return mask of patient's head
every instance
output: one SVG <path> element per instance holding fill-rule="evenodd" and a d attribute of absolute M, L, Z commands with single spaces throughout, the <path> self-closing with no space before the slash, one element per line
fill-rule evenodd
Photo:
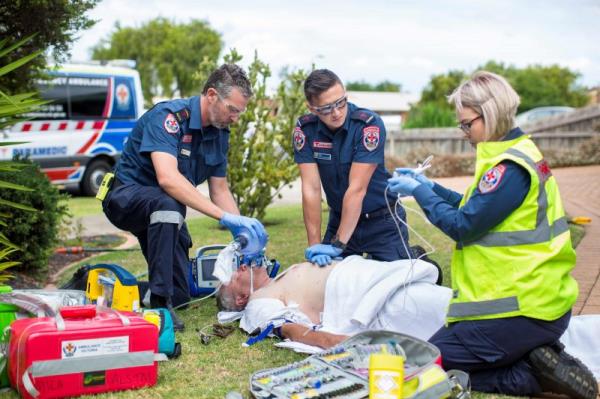
<path fill-rule="evenodd" d="M 216 295 L 218 309 L 225 311 L 239 311 L 244 309 L 248 302 L 249 297 L 252 294 L 250 280 L 251 278 L 250 267 L 246 265 L 242 265 L 232 274 L 231 281 L 226 285 L 222 285 L 219 289 Z M 268 284 L 270 280 L 265 267 L 257 267 L 253 269 L 253 287 L 255 291 Z"/>

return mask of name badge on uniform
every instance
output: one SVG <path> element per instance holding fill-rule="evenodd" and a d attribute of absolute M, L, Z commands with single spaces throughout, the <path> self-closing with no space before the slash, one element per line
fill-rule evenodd
<path fill-rule="evenodd" d="M 189 157 L 191 155 L 191 151 L 187 149 L 183 148 L 182 148 L 180 152 L 183 156 Z"/>
<path fill-rule="evenodd" d="M 313 156 L 314 156 L 315 159 L 325 160 L 330 161 L 332 158 L 331 154 L 327 153 L 318 152 L 314 152 Z"/>

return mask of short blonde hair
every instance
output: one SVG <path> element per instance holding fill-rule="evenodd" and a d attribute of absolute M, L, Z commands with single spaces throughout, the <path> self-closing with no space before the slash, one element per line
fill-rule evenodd
<path fill-rule="evenodd" d="M 520 103 L 520 99 L 518 95 L 508 82 L 502 76 L 486 71 L 479 71 L 470 76 L 472 77 L 460 84 L 448 98 L 449 104 L 454 104 L 457 115 L 461 112 L 463 108 L 469 107 L 482 116 L 485 124 L 485 129 L 486 141 L 495 141 L 499 140 L 503 137 L 514 127 L 516 111 Z"/>

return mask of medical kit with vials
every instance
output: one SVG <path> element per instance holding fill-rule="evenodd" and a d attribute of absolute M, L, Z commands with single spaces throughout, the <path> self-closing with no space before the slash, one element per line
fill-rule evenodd
<path fill-rule="evenodd" d="M 469 379 L 466 373 L 453 370 L 446 373 L 441 367 L 441 356 L 439 350 L 433 345 L 427 342 L 407 335 L 385 331 L 367 331 L 355 336 L 329 350 L 315 354 L 304 360 L 281 367 L 258 371 L 250 377 L 250 390 L 255 398 L 271 399 L 344 398 L 367 398 L 371 394 L 382 394 L 374 397 L 397 398 L 401 390 L 403 398 L 449 398 L 466 399 L 470 397 Z M 403 381 L 401 389 L 395 386 L 399 383 L 397 365 L 380 363 L 375 370 L 370 370 L 372 355 L 400 356 L 403 360 Z M 372 371 L 380 371 L 376 387 L 370 386 L 369 376 L 373 375 Z"/>

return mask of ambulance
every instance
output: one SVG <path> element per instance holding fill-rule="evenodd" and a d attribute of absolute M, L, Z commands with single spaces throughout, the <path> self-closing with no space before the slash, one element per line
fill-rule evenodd
<path fill-rule="evenodd" d="M 69 64 L 49 72 L 51 78 L 37 83 L 41 98 L 52 102 L 24 116 L 29 120 L 16 124 L 6 131 L 0 133 L 0 141 L 17 141 L 26 143 L 12 146 L 0 147 L 0 160 L 10 160 L 16 155 L 27 157 L 38 163 L 51 182 L 69 190 L 89 196 L 95 195 L 105 174 L 111 170 L 121 153 L 125 142 L 136 121 L 144 111 L 140 78 L 132 62 L 124 61 L 108 62 L 104 64 Z"/>

